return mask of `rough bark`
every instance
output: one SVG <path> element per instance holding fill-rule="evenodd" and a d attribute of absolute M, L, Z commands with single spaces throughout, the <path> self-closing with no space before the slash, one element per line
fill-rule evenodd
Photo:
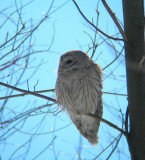
<path fill-rule="evenodd" d="M 127 80 L 128 98 L 128 102 L 130 121 L 130 131 L 127 139 L 128 141 L 129 147 L 131 154 L 132 160 L 144 160 L 145 158 L 145 63 L 144 56 L 145 58 L 144 47 L 144 15 L 143 0 L 123 0 L 124 23 L 125 30 L 125 34 L 128 41 L 128 42 L 125 43 L 125 50 L 126 66 Z"/>

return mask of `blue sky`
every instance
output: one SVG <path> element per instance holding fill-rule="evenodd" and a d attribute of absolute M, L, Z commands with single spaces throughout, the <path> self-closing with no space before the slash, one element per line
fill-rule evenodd
<path fill-rule="evenodd" d="M 35 159 L 39 160 L 56 159 L 64 160 L 73 159 L 79 159 L 78 151 L 81 153 L 80 156 L 83 160 L 90 160 L 94 158 L 116 138 L 119 134 L 119 132 L 105 124 L 101 122 L 99 133 L 100 140 L 98 146 L 91 146 L 86 139 L 81 136 L 65 112 L 58 113 L 56 104 L 52 106 L 41 110 L 33 115 L 16 125 L 16 122 L 8 127 L 13 127 L 15 128 L 3 137 L 10 137 L 5 141 L 4 139 L 0 145 L 1 160 L 3 160 L 14 159 L 22 160 L 23 159 L 30 160 Z M 48 19 L 39 27 L 33 35 L 31 40 L 32 48 L 30 51 L 26 51 L 25 54 L 33 51 L 44 50 L 48 49 L 53 39 L 52 45 L 48 51 L 32 55 L 29 60 L 29 64 L 27 69 L 19 83 L 18 87 L 26 89 L 34 90 L 34 86 L 36 85 L 35 89 L 39 90 L 54 89 L 57 76 L 57 69 L 60 55 L 70 50 L 77 49 L 87 52 L 89 47 L 91 47 L 91 38 L 94 38 L 95 34 L 94 29 L 89 25 L 86 22 L 79 13 L 72 1 L 54 1 Z M 120 93 L 126 94 L 126 84 L 124 59 L 123 54 L 115 63 L 103 71 L 103 91 L 107 92 Z M 125 114 L 127 103 L 127 97 L 103 94 L 104 110 L 103 117 L 120 127 L 122 127 L 122 116 L 120 110 L 121 108 L 123 116 Z M 26 96 L 18 98 L 14 98 L 8 101 L 5 112 L 3 113 L 6 119 L 13 117 L 15 112 L 18 116 L 19 114 L 36 107 L 45 105 L 51 102 L 32 96 Z M 22 11 L 23 22 L 27 28 L 31 23 L 33 26 L 44 17 L 52 2 L 49 0 L 35 0 L 24 8 Z M 108 64 L 116 57 L 116 52 L 105 42 L 98 46 L 93 60 L 104 68 Z M 118 31 L 110 17 L 100 1 L 98 10 L 100 14 L 98 27 L 106 33 L 110 35 L 115 35 Z M 91 1 L 87 0 L 85 1 L 81 0 L 77 3 L 87 18 L 96 23 L 97 16 L 96 11 L 98 1 L 92 0 Z M 125 137 L 123 136 L 120 141 L 118 147 L 110 159 L 122 159 L 126 160 L 130 159 L 128 148 Z M 1 37 L 4 37 L 8 31 L 10 37 L 15 34 L 16 27 L 15 22 L 17 22 L 18 15 L 14 13 L 13 17 L 14 22 L 9 20 L 0 31 Z M 122 11 L 122 5 L 121 1 L 110 0 L 112 1 L 107 1 L 109 5 L 118 18 L 123 24 Z M 9 1 L 1 0 L 0 12 L 9 5 L 12 7 L 1 13 L 1 18 L 5 21 L 5 14 L 8 14 L 15 10 L 15 2 L 12 0 Z M 106 159 L 111 152 L 116 143 L 116 141 L 111 147 L 101 154 L 98 159 L 102 160 Z M 124 43 L 107 40 L 108 42 L 114 45 L 119 52 L 120 52 Z M 14 85 L 19 76 L 21 71 L 18 71 L 11 80 L 11 85 Z M 15 67 L 20 68 L 25 66 L 25 59 L 22 59 Z M 17 51 L 12 55 L 4 58 L 1 63 L 8 61 L 13 55 L 17 55 Z M 5 96 L 6 92 L 5 88 L 1 86 L 0 91 L 1 96 Z M 104 40 L 97 34 L 96 43 L 100 44 Z M 6 75 L 13 69 L 11 68 L 4 71 L 1 76 Z M 5 77 L 2 82 L 10 82 L 11 77 Z M 45 93 L 45 95 L 54 97 L 54 93 Z M 4 49 L 0 54 L 3 55 L 9 48 Z M 17 0 L 17 4 L 20 8 L 21 3 Z M 29 39 L 25 44 L 24 49 L 29 43 Z M 30 1 L 22 1 L 23 5 Z M 56 115 L 51 114 L 52 110 L 55 111 Z M 8 129 L 1 131 L 0 135 L 1 135 Z M 63 4 L 66 4 L 57 10 L 55 10 Z M 22 147 L 27 141 L 31 142 Z M 45 151 L 38 157 L 36 156 L 43 151 Z M 0 39 L 0 43 L 4 42 L 4 39 Z M 17 149 L 18 151 L 12 157 L 12 155 Z M 91 56 L 92 50 L 87 53 Z M 15 90 L 13 94 L 19 94 Z M 37 72 L 33 73 L 36 68 Z M 15 134 L 12 133 L 17 130 Z M 0 102 L 2 105 L 3 101 Z"/>

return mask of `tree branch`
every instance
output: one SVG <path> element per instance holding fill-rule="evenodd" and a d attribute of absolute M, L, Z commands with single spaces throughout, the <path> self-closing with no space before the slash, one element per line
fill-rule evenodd
<path fill-rule="evenodd" d="M 98 154 L 93 160 L 96 160 L 103 152 L 105 152 L 110 146 L 113 145 L 113 143 L 116 141 L 118 142 L 120 139 L 118 140 L 118 138 L 121 138 L 122 133 L 119 134 L 105 149 L 103 149 L 103 151 L 101 151 L 101 153 Z M 117 141 L 118 140 L 118 141 Z"/>
<path fill-rule="evenodd" d="M 51 101 L 55 103 L 57 103 L 55 99 L 42 95 L 39 94 L 35 92 L 25 90 L 15 87 L 12 86 L 4 83 L 0 82 L 0 85 L 4 86 L 8 88 L 10 88 L 17 91 L 22 92 L 26 94 L 28 94 L 36 96 L 47 100 Z"/>
<path fill-rule="evenodd" d="M 102 2 L 108 12 L 116 25 L 121 34 L 124 39 L 124 41 L 126 41 L 127 43 L 127 39 L 123 30 L 117 19 L 115 15 L 112 11 L 108 5 L 105 0 L 102 0 Z"/>
<path fill-rule="evenodd" d="M 96 115 L 89 113 L 87 114 L 86 115 L 96 119 L 98 119 L 102 122 L 106 123 L 107 124 L 113 128 L 118 130 L 120 132 L 126 136 L 126 132 L 117 126 L 110 122 L 106 120 L 95 114 Z"/>
<path fill-rule="evenodd" d="M 0 97 L 0 100 L 14 98 L 19 97 L 27 95 L 30 95 L 28 93 L 25 93 L 21 94 L 17 94 L 8 96 Z M 43 93 L 50 92 L 54 92 L 54 89 L 50 89 L 49 90 L 45 90 L 35 91 L 32 92 L 36 93 Z"/>
<path fill-rule="evenodd" d="M 28 93 L 25 93 L 21 94 L 17 94 L 8 96 L 0 97 L 0 100 L 8 99 L 13 98 L 24 96 L 29 95 Z M 118 93 L 106 92 L 104 90 L 103 94 L 107 94 L 119 96 L 123 96 L 127 97 L 129 95 L 125 94 Z M 46 90 L 32 91 L 35 93 L 40 93 L 53 92 L 56 90 L 54 89 L 50 89 Z"/>
<path fill-rule="evenodd" d="M 78 5 L 75 1 L 76 0 L 72 0 L 75 5 L 82 16 L 90 25 L 102 34 L 107 37 L 114 40 L 119 40 L 124 41 L 124 39 L 116 38 L 108 35 L 102 31 L 91 22 L 87 19 L 85 15 L 83 14 Z"/>
<path fill-rule="evenodd" d="M 115 146 L 109 155 L 106 160 L 110 160 L 109 159 L 116 149 L 122 136 L 122 134 L 120 134 L 118 140 L 117 138 L 117 142 Z"/>
<path fill-rule="evenodd" d="M 21 31 L 25 28 L 25 25 L 23 25 L 21 29 L 12 37 L 1 45 L 0 44 L 0 48 L 1 48 L 12 40 L 18 35 L 19 35 Z"/>

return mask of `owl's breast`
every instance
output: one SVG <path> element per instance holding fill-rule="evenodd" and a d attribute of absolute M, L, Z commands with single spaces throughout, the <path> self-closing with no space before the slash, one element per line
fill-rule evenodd
<path fill-rule="evenodd" d="M 83 78 L 85 79 L 81 79 L 70 81 L 70 84 L 66 85 L 67 89 L 67 93 L 70 100 L 69 100 L 71 104 L 67 108 L 68 112 L 69 110 L 71 111 L 82 114 L 91 113 L 95 113 L 97 107 L 98 99 L 98 94 L 96 89 L 90 80 L 91 79 L 89 79 Z"/>

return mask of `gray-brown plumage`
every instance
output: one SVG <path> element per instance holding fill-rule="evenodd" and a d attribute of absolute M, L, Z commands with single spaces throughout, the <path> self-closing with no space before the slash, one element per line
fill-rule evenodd
<path fill-rule="evenodd" d="M 55 89 L 57 103 L 65 109 L 66 109 L 72 121 L 83 136 L 88 139 L 88 140 L 91 144 L 96 145 L 98 142 L 98 131 L 100 123 L 100 121 L 90 117 L 86 115 L 84 115 L 88 113 L 97 114 L 102 117 L 103 112 L 102 101 L 102 71 L 100 66 L 93 62 L 91 58 L 85 53 L 81 51 L 77 50 L 73 50 L 63 54 L 60 58 L 58 72 L 58 76 Z"/>

